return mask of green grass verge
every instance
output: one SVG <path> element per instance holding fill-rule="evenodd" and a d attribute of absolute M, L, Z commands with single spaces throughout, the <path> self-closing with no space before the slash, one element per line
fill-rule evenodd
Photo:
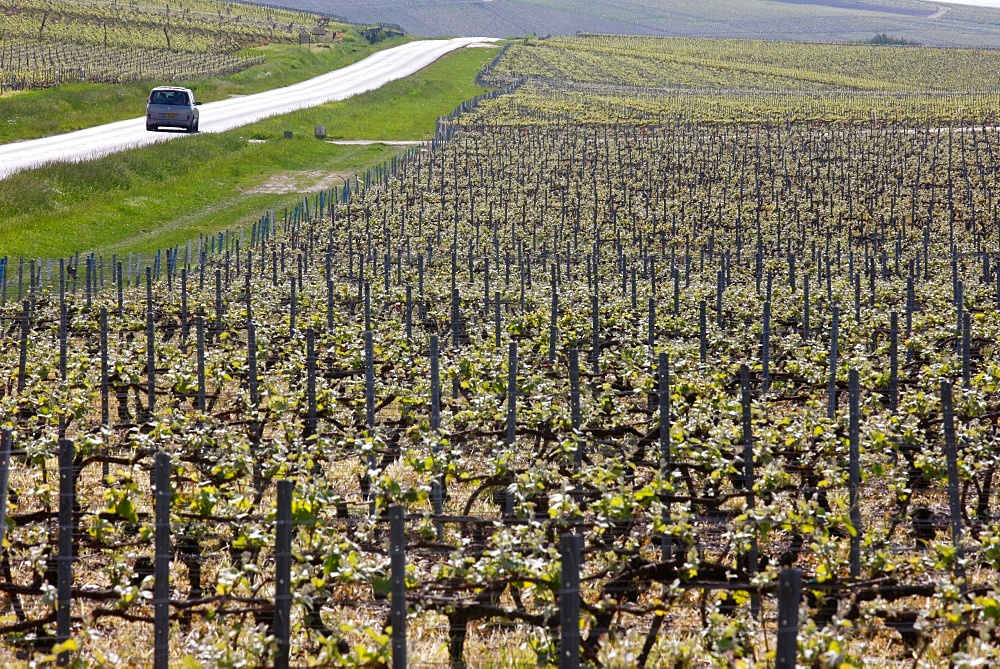
<path fill-rule="evenodd" d="M 341 146 L 314 139 L 314 125 L 326 125 L 329 136 L 366 139 L 423 140 L 432 138 L 437 117 L 446 114 L 463 101 L 484 91 L 472 83 L 477 72 L 496 54 L 494 49 L 473 48 L 456 51 L 416 74 L 360 96 L 274 118 L 223 133 L 186 136 L 165 143 L 124 152 L 79 165 L 53 165 L 19 173 L 0 181 L 0 256 L 56 257 L 78 252 L 147 252 L 185 242 L 201 233 L 211 233 L 248 225 L 269 209 L 280 209 L 300 203 L 302 194 L 318 191 L 335 178 L 344 179 L 390 159 L 406 149 L 387 145 Z M 293 139 L 283 139 L 285 129 L 293 132 Z"/>
<path fill-rule="evenodd" d="M 265 63 L 232 75 L 197 79 L 179 82 L 142 81 L 111 85 L 99 84 L 72 84 L 46 89 L 11 93 L 0 97 L 0 144 L 62 133 L 120 120 L 142 116 L 145 112 L 145 101 L 151 86 L 164 84 L 183 85 L 195 91 L 197 99 L 206 102 L 223 99 L 232 95 L 250 94 L 295 83 L 353 63 L 377 51 L 404 43 L 411 38 L 398 38 L 371 45 L 352 32 L 339 43 L 328 45 L 273 44 L 244 52 L 265 55 Z"/>

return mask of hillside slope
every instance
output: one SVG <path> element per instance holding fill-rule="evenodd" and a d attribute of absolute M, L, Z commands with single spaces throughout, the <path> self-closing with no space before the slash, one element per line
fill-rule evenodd
<path fill-rule="evenodd" d="M 563 34 L 591 32 L 710 37 L 751 38 L 804 41 L 853 41 L 871 38 L 876 33 L 886 32 L 903 39 L 939 46 L 991 46 L 1000 42 L 1000 10 L 911 0 L 708 0 L 696 4 L 663 0 L 615 0 L 599 3 L 585 3 L 572 0 L 375 0 L 361 4 L 346 0 L 283 0 L 280 4 L 311 12 L 338 15 L 355 22 L 386 21 L 397 23 L 415 35 L 501 36 Z"/>

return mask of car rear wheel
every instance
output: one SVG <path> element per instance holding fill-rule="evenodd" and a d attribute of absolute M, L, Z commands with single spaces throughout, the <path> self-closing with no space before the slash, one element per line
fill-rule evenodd
<path fill-rule="evenodd" d="M 197 133 L 199 128 L 199 124 L 197 119 L 189 126 L 188 131 L 190 133 Z"/>
<path fill-rule="evenodd" d="M 146 123 L 146 130 L 149 131 L 156 131 L 158 130 L 158 126 L 156 125 Z"/>

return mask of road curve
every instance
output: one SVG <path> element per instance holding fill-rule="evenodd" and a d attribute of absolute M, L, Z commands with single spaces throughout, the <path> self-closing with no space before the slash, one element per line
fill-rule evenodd
<path fill-rule="evenodd" d="M 445 54 L 463 47 L 497 41 L 487 38 L 459 38 L 448 40 L 427 40 L 413 42 L 375 53 L 354 64 L 290 86 L 205 104 L 200 107 L 200 132 L 221 132 L 265 118 L 350 97 L 379 87 L 388 82 L 408 76 L 429 65 Z M 182 132 L 146 132 L 144 116 L 49 137 L 0 145 L 0 179 L 22 170 L 53 162 L 80 162 L 126 149 L 186 137 Z M 144 108 L 144 99 L 135 102 L 138 109 Z"/>

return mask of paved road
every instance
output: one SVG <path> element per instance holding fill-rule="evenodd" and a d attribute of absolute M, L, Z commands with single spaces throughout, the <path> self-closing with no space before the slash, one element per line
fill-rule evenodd
<path fill-rule="evenodd" d="M 495 40 L 476 38 L 460 38 L 449 40 L 430 40 L 413 42 L 376 53 L 354 64 L 294 85 L 257 94 L 237 97 L 200 106 L 200 132 L 221 132 L 265 118 L 345 98 L 380 87 L 390 81 L 408 76 L 429 65 L 445 54 L 460 48 Z M 60 161 L 83 161 L 125 149 L 185 137 L 183 132 L 146 132 L 144 116 L 64 134 L 9 144 L 0 145 L 0 178 L 44 163 Z M 143 108 L 144 100 L 136 101 L 136 108 Z"/>

